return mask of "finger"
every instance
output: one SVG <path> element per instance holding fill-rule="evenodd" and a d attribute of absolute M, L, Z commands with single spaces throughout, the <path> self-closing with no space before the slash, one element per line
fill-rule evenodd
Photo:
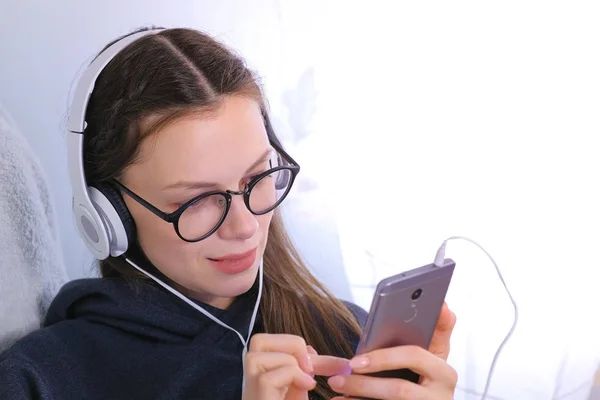
<path fill-rule="evenodd" d="M 360 374 L 383 371 L 407 368 L 418 374 L 437 382 L 443 382 L 449 385 L 453 385 L 455 380 L 456 372 L 442 359 L 434 355 L 428 351 L 418 346 L 400 346 L 376 350 L 363 354 L 352 359 L 350 365 L 353 371 Z"/>
<path fill-rule="evenodd" d="M 349 365 L 349 361 L 348 359 L 330 356 L 311 355 L 312 362 L 314 369 L 314 375 L 327 376 L 350 374 L 352 370 Z"/>
<path fill-rule="evenodd" d="M 456 323 L 456 315 L 450 310 L 445 302 L 444 303 L 440 313 L 429 348 L 430 352 L 445 360 L 448 358 L 450 350 L 450 341 L 452 333 Z"/>
<path fill-rule="evenodd" d="M 307 350 L 309 354 L 315 355 L 319 354 L 317 352 L 312 346 L 308 345 L 307 346 Z"/>
<path fill-rule="evenodd" d="M 293 366 L 285 366 L 269 371 L 258 376 L 257 381 L 261 393 L 266 393 L 273 388 L 286 388 L 291 385 L 294 385 L 297 389 L 309 391 L 314 389 L 316 385 L 316 381 L 310 376 L 303 372 L 297 365 Z"/>
<path fill-rule="evenodd" d="M 295 357 L 289 354 L 283 353 L 259 353 L 256 352 L 252 353 L 248 353 L 244 361 L 246 374 L 250 376 L 257 376 L 262 373 L 285 366 L 297 366 L 297 361 Z"/>
<path fill-rule="evenodd" d="M 253 352 L 277 352 L 291 354 L 295 356 L 300 367 L 303 371 L 309 374 L 313 374 L 313 368 L 304 339 L 296 335 L 282 334 L 257 334 L 252 337 L 249 346 L 248 353 Z"/>
<path fill-rule="evenodd" d="M 345 376 L 340 375 L 329 378 L 328 383 L 334 391 L 353 397 L 380 399 L 417 400 L 424 400 L 428 399 L 428 390 L 425 388 L 409 381 L 401 379 L 378 378 L 358 375 L 353 375 Z"/>

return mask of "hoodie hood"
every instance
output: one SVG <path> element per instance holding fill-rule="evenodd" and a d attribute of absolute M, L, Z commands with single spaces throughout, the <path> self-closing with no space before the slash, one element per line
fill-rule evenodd
<path fill-rule="evenodd" d="M 68 320 L 78 319 L 116 329 L 122 332 L 129 333 L 141 339 L 171 343 L 178 343 L 188 341 L 214 330 L 222 335 L 226 330 L 172 294 L 150 281 L 131 282 L 121 279 L 82 279 L 70 282 L 62 288 L 50 306 L 45 323 L 46 327 Z M 227 310 L 222 310 L 198 301 L 194 302 L 229 326 L 246 336 L 257 294 L 254 286 L 250 291 L 238 297 Z"/>

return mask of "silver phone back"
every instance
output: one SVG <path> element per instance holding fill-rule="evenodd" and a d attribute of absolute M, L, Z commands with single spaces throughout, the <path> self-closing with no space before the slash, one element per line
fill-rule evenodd
<path fill-rule="evenodd" d="M 439 267 L 431 264 L 392 276 L 383 280 L 378 285 L 373 300 L 368 318 L 356 354 L 362 354 L 376 349 L 407 345 L 416 345 L 428 350 L 455 267 L 455 262 L 450 259 L 446 259 L 443 266 Z M 390 371 L 376 376 L 399 377 L 412 380 L 418 379 L 418 375 Z"/>

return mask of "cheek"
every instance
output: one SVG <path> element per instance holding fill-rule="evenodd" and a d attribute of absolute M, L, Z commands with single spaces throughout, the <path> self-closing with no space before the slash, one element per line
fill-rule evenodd
<path fill-rule="evenodd" d="M 163 273 L 176 281 L 178 266 L 185 265 L 189 265 L 195 263 L 199 255 L 204 254 L 204 248 L 208 243 L 204 241 L 201 243 L 189 243 L 181 240 L 174 230 L 173 224 L 168 223 L 148 212 L 149 216 L 143 215 L 136 216 L 137 233 L 138 235 L 137 239 L 142 250 L 151 263 Z"/>
<path fill-rule="evenodd" d="M 179 239 L 174 229 L 173 224 L 168 223 L 136 203 L 137 204 L 128 204 L 128 207 L 136 224 L 138 240 L 143 247 L 156 246 L 163 248 L 167 245 L 171 245 L 174 241 Z"/>

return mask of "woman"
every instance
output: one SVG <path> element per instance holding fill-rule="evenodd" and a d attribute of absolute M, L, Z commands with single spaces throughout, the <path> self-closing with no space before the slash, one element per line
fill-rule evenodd
<path fill-rule="evenodd" d="M 265 101 L 256 79 L 240 58 L 207 35 L 190 29 L 169 29 L 142 36 L 117 54 L 98 76 L 87 107 L 83 154 L 86 183 L 116 193 L 124 220 L 130 219 L 129 236 L 135 244 L 122 256 L 101 261 L 102 278 L 69 282 L 54 300 L 44 327 L 16 344 L 0 358 L 0 398 L 281 399 L 330 398 L 338 393 L 380 399 L 452 399 L 457 374 L 445 361 L 455 316 L 444 307 L 430 351 L 409 347 L 388 348 L 351 361 L 366 315 L 362 309 L 335 299 L 305 268 L 287 236 L 276 208 L 290 190 L 299 167 L 281 148 L 269 123 Z M 368 377 L 360 374 L 409 367 L 424 376 L 419 385 L 399 380 Z M 250 344 L 239 331 L 252 331 Z"/>

